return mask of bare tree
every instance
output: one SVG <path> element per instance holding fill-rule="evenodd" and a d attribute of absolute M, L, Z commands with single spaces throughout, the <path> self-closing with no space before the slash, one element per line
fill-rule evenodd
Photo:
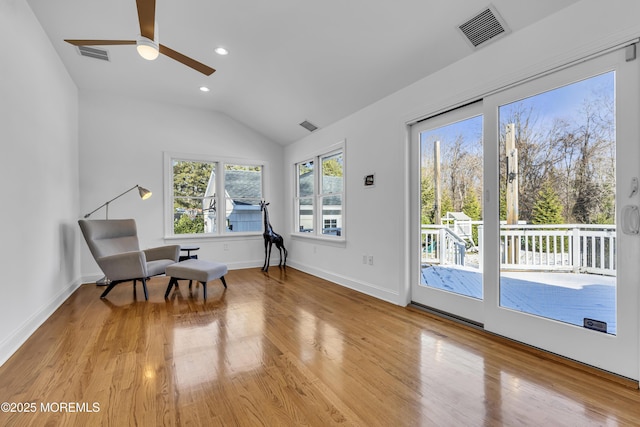
<path fill-rule="evenodd" d="M 454 211 L 461 211 L 466 199 L 470 193 L 481 194 L 482 170 L 482 145 L 481 141 L 471 141 L 465 140 L 465 135 L 458 135 L 452 143 L 446 144 L 442 161 L 443 176 L 446 176 L 446 182 L 444 187 L 450 196 Z"/>
<path fill-rule="evenodd" d="M 507 123 L 514 123 L 519 160 L 519 202 L 520 218 L 530 222 L 540 184 L 546 181 L 553 182 L 554 188 L 562 202 L 563 217 L 569 222 L 590 223 L 612 222 L 614 215 L 615 176 L 615 135 L 613 103 L 607 91 L 600 90 L 586 95 L 580 110 L 563 117 L 554 117 L 550 123 L 542 123 L 537 120 L 537 112 L 518 103 L 512 104 L 500 121 L 503 131 Z M 506 167 L 504 147 L 504 132 L 500 139 L 500 170 L 502 178 L 501 189 L 506 185 Z"/>

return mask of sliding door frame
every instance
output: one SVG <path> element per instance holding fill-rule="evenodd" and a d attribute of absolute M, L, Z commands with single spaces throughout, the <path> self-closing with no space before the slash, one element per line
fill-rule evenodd
<path fill-rule="evenodd" d="M 484 236 L 483 295 L 481 323 L 485 330 L 638 381 L 640 377 L 640 329 L 639 325 L 640 293 L 637 288 L 640 275 L 640 236 L 623 235 L 620 230 L 622 225 L 621 211 L 624 204 L 640 205 L 640 195 L 628 198 L 631 177 L 640 177 L 640 75 L 639 60 L 626 60 L 627 49 L 620 46 L 506 86 L 482 96 L 482 113 L 484 117 L 484 169 L 483 202 Z M 499 175 L 498 112 L 499 106 L 611 70 L 616 71 L 616 144 L 618 153 L 616 163 L 616 186 L 617 262 L 619 267 L 617 279 L 617 335 L 611 335 L 500 307 Z M 409 151 L 407 160 L 409 165 L 409 253 L 410 300 L 415 300 L 415 286 L 420 283 L 420 233 L 418 227 L 420 215 L 419 190 L 420 185 L 419 144 L 415 139 L 418 121 L 408 122 Z"/>

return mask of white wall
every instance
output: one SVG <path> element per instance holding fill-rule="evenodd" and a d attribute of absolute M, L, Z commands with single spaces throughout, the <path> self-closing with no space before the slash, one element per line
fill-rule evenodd
<path fill-rule="evenodd" d="M 2 242 L 0 246 L 0 264 L 2 268 L 0 308 L 0 364 L 4 362 L 26 339 L 68 296 L 79 284 L 79 235 L 76 223 L 78 208 L 78 109 L 77 90 L 25 0 L 0 0 L 0 109 L 0 148 L 2 163 L 0 171 Z"/>
<path fill-rule="evenodd" d="M 80 171 L 81 213 L 87 213 L 136 184 L 152 190 L 154 196 L 143 202 L 134 190 L 109 205 L 109 218 L 136 218 L 141 247 L 145 248 L 171 243 L 186 243 L 200 245 L 199 257 L 224 262 L 231 268 L 261 266 L 264 260 L 262 237 L 241 238 L 237 237 L 213 238 L 192 241 L 178 240 L 164 240 L 163 155 L 164 151 L 267 161 L 265 198 L 270 202 L 271 221 L 276 231 L 282 228 L 283 205 L 282 182 L 282 168 L 283 148 L 229 117 L 215 112 L 112 96 L 89 91 L 80 91 Z M 87 282 L 101 275 L 83 240 L 82 247 L 82 279 Z M 105 218 L 104 208 L 92 215 L 92 219 Z M 229 250 L 223 250 L 225 242 Z"/>
<path fill-rule="evenodd" d="M 328 127 L 317 131 L 285 148 L 286 180 L 287 184 L 285 222 L 291 232 L 293 221 L 293 164 L 312 153 L 343 139 L 347 141 L 346 229 L 347 243 L 343 245 L 324 244 L 318 241 L 292 237 L 290 252 L 290 265 L 377 297 L 402 305 L 409 303 L 408 228 L 409 198 L 407 173 L 409 162 L 407 123 L 476 98 L 511 83 L 640 35 L 640 2 L 633 0 L 614 0 L 610 1 L 584 0 L 551 17 L 479 50 L 472 55 Z M 376 188 L 363 189 L 362 178 L 370 173 L 376 173 Z M 361 264 L 364 254 L 374 256 L 374 266 Z"/>

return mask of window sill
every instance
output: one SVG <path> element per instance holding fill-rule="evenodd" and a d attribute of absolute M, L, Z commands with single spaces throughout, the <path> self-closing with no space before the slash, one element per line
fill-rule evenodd
<path fill-rule="evenodd" d="M 262 232 L 239 232 L 237 233 L 213 234 L 204 234 L 180 235 L 176 235 L 164 236 L 164 241 L 213 241 L 223 239 L 231 239 L 254 238 L 262 238 Z"/>
<path fill-rule="evenodd" d="M 314 234 L 304 233 L 291 233 L 290 237 L 294 239 L 298 239 L 303 241 L 306 240 L 310 241 L 321 242 L 331 245 L 337 246 L 346 247 L 346 238 L 343 236 L 339 237 L 319 236 Z"/>

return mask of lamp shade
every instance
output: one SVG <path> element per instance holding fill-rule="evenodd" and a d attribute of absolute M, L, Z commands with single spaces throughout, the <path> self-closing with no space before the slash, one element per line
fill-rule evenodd
<path fill-rule="evenodd" d="M 151 197 L 152 196 L 152 192 L 144 187 L 138 186 L 139 193 L 142 200 L 145 200 Z"/>

